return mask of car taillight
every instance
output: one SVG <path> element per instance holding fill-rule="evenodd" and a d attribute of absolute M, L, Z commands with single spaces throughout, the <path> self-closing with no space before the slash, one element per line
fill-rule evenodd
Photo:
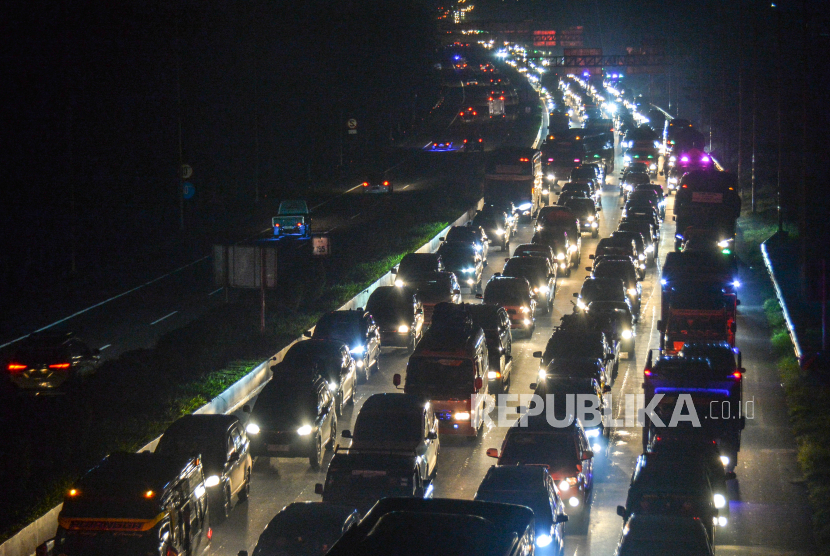
<path fill-rule="evenodd" d="M 388 181 L 384 181 L 383 184 L 384 186 L 388 186 L 389 184 L 389 182 Z"/>
<path fill-rule="evenodd" d="M 732 377 L 737 380 L 740 380 L 742 376 L 741 372 L 739 371 L 734 371 L 736 372 L 732 373 Z"/>
<path fill-rule="evenodd" d="M 646 368 L 645 370 L 644 368 L 644 375 L 646 376 L 650 376 L 652 375 L 652 371 L 650 368 Z"/>
<path fill-rule="evenodd" d="M 51 369 L 66 369 L 70 367 L 70 363 L 59 363 L 57 364 L 52 364 L 48 366 Z"/>
<path fill-rule="evenodd" d="M 172 547 L 168 547 L 166 551 L 166 552 L 165 556 L 178 556 L 178 552 L 174 549 Z"/>
<path fill-rule="evenodd" d="M 368 187 L 369 185 L 369 183 L 367 182 L 363 182 L 363 187 Z"/>
<path fill-rule="evenodd" d="M 26 365 L 12 362 L 7 365 L 7 370 L 11 372 L 15 372 L 24 370 L 29 367 Z"/>

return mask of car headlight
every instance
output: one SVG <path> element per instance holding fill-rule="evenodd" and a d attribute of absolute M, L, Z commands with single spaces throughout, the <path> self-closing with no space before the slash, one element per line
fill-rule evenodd
<path fill-rule="evenodd" d="M 463 421 L 470 420 L 470 413 L 468 412 L 457 412 L 453 414 L 453 419 L 459 421 Z"/>
<path fill-rule="evenodd" d="M 248 434 L 255 435 L 259 434 L 260 430 L 260 427 L 255 423 L 249 423 L 246 427 L 246 431 Z"/>
<path fill-rule="evenodd" d="M 594 438 L 599 436 L 600 434 L 600 429 L 598 428 L 594 428 L 590 429 L 587 429 L 585 432 L 587 437 L 590 438 Z"/>
<path fill-rule="evenodd" d="M 470 274 L 475 272 L 475 268 L 471 267 L 466 268 L 462 269 L 462 272 L 465 273 Z"/>
<path fill-rule="evenodd" d="M 529 326 L 531 324 L 531 320 L 529 319 L 524 319 L 523 322 L 524 325 Z"/>
<path fill-rule="evenodd" d="M 657 164 L 655 163 L 651 163 L 649 167 L 650 170 L 656 170 L 657 168 Z"/>
<path fill-rule="evenodd" d="M 204 484 L 208 488 L 216 486 L 220 484 L 220 479 L 218 475 L 212 475 L 206 478 Z"/>
<path fill-rule="evenodd" d="M 328 385 L 328 387 L 331 392 L 335 392 L 338 388 L 338 386 L 337 384 L 333 382 L 329 382 Z"/>
<path fill-rule="evenodd" d="M 628 155 L 624 155 L 624 161 L 626 162 L 630 162 L 631 160 L 630 156 Z"/>
<path fill-rule="evenodd" d="M 518 206 L 518 210 L 522 211 L 526 211 L 532 208 L 532 203 L 527 202 L 529 203 L 524 203 Z"/>
<path fill-rule="evenodd" d="M 410 327 L 407 325 L 403 324 L 398 327 L 398 333 L 407 333 L 410 331 Z"/>
<path fill-rule="evenodd" d="M 592 222 L 591 225 L 592 228 L 596 228 L 598 227 L 598 223 L 596 222 Z"/>
<path fill-rule="evenodd" d="M 549 193 L 550 193 L 548 189 L 543 189 L 542 192 L 543 195 L 549 195 Z"/>
<path fill-rule="evenodd" d="M 350 350 L 351 355 L 356 356 L 362 355 L 365 351 L 365 347 L 363 346 L 356 346 Z"/>
<path fill-rule="evenodd" d="M 304 425 L 299 428 L 296 431 L 299 436 L 306 436 L 311 434 L 313 430 L 312 426 L 310 425 Z"/>
<path fill-rule="evenodd" d="M 555 175 L 551 173 L 546 175 L 547 179 L 553 181 L 555 179 Z"/>
<path fill-rule="evenodd" d="M 536 545 L 541 548 L 545 547 L 551 544 L 552 540 L 551 536 L 547 534 L 542 534 L 536 537 Z"/>
<path fill-rule="evenodd" d="M 521 312 L 524 313 L 528 313 L 530 312 L 530 308 L 525 306 L 522 306 L 520 309 Z"/>
<path fill-rule="evenodd" d="M 404 286 L 404 282 L 402 280 L 398 279 L 396 280 L 395 281 L 395 286 L 398 287 L 402 287 Z"/>
<path fill-rule="evenodd" d="M 676 162 L 676 156 L 671 156 L 669 159 L 670 162 Z"/>
<path fill-rule="evenodd" d="M 729 240 L 723 240 L 718 242 L 717 246 L 721 248 L 728 248 L 729 246 Z"/>
<path fill-rule="evenodd" d="M 475 280 L 473 279 L 469 279 L 465 282 L 470 286 L 475 285 Z"/>
<path fill-rule="evenodd" d="M 556 255 L 556 259 L 559 261 L 563 261 L 565 258 L 565 254 L 563 253 L 559 253 Z"/>
<path fill-rule="evenodd" d="M 551 290 L 550 289 L 548 286 L 544 285 L 537 288 L 534 288 L 534 291 L 538 293 L 547 293 Z"/>
<path fill-rule="evenodd" d="M 639 254 L 638 253 L 638 258 L 640 261 L 644 261 L 646 257 L 645 258 L 645 254 L 641 254 L 643 253 Z"/>
<path fill-rule="evenodd" d="M 502 229 L 499 229 L 495 230 L 496 235 L 502 236 L 506 232 Z"/>
<path fill-rule="evenodd" d="M 497 371 L 488 371 L 488 379 L 491 380 L 501 378 L 501 373 Z"/>
<path fill-rule="evenodd" d="M 576 303 L 577 307 L 581 309 L 585 309 L 586 307 L 586 305 L 582 299 L 578 299 Z"/>
<path fill-rule="evenodd" d="M 730 461 L 730 459 L 728 456 L 722 455 L 721 454 L 720 459 L 721 463 L 725 466 L 729 465 Z"/>
<path fill-rule="evenodd" d="M 540 368 L 538 373 L 539 379 L 543 381 L 544 380 L 547 378 L 546 370 L 544 368 Z"/>
<path fill-rule="evenodd" d="M 716 508 L 720 509 L 725 507 L 726 505 L 726 501 L 725 497 L 721 494 L 719 493 L 715 493 L 713 497 L 715 508 Z"/>
<path fill-rule="evenodd" d="M 717 520 L 718 522 L 718 526 L 722 527 L 726 527 L 728 523 L 728 518 L 725 516 L 718 516 Z"/>
<path fill-rule="evenodd" d="M 595 216 L 591 215 L 586 219 L 590 222 L 594 222 L 595 220 Z"/>
<path fill-rule="evenodd" d="M 650 253 L 654 251 L 654 246 L 655 245 L 651 244 L 647 246 L 645 250 L 648 253 Z"/>
<path fill-rule="evenodd" d="M 570 252 L 574 252 L 577 250 L 577 246 L 575 245 L 571 245 L 568 247 L 568 251 Z"/>
<path fill-rule="evenodd" d="M 632 338 L 634 333 L 630 330 L 623 330 L 621 334 L 621 335 L 623 339 L 628 340 Z"/>
<path fill-rule="evenodd" d="M 627 291 L 628 295 L 632 297 L 633 297 L 637 296 L 637 292 L 638 293 L 636 288 L 629 288 Z"/>
<path fill-rule="evenodd" d="M 569 498 L 568 502 L 571 507 L 577 507 L 579 504 L 580 503 L 578 498 L 576 497 L 572 497 L 570 498 Z"/>
<path fill-rule="evenodd" d="M 561 481 L 558 485 L 560 492 L 567 492 L 571 487 L 576 485 L 576 481 L 575 478 L 569 478 Z"/>

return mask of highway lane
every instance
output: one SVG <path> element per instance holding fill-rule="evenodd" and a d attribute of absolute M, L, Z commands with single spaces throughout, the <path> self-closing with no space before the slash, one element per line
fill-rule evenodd
<path fill-rule="evenodd" d="M 746 398 L 755 401 L 754 419 L 748 419 L 737 469 L 738 479 L 731 484 L 731 524 L 717 533 L 718 554 L 803 554 L 813 551 L 806 496 L 799 482 L 793 442 L 789 434 L 786 410 L 774 363 L 768 360 L 769 344 L 760 301 L 750 280 L 742 293 L 738 343 L 744 354 Z M 314 493 L 314 483 L 324 481 L 325 464 L 321 472 L 312 472 L 304 460 L 278 460 L 276 464 L 256 463 L 250 501 L 236 508 L 227 523 L 215 527 L 214 554 L 232 556 L 242 549 L 252 550 L 263 527 L 284 505 L 297 500 L 320 500 Z M 625 502 L 628 482 L 641 447 L 641 434 L 639 428 L 622 428 L 612 431 L 608 456 L 599 458 L 588 535 L 567 535 L 567 555 L 612 554 L 621 530 L 621 520 L 616 514 L 616 506 Z M 486 448 L 499 447 L 506 430 L 494 427 L 483 432 L 475 442 L 443 438 L 434 496 L 471 498 L 489 466 L 496 462 L 485 455 Z M 644 296 L 635 357 L 622 363 L 613 390 L 615 417 L 621 415 L 623 395 L 641 393 L 642 367 L 648 349 L 657 345 L 656 322 L 660 308 L 658 270 L 650 269 L 643 284 Z M 511 393 L 530 393 L 529 384 L 535 380 L 539 362 L 532 358 L 532 352 L 543 348 L 552 327 L 562 315 L 571 312 L 571 299 L 587 272 L 583 269 L 559 280 L 553 314 L 537 317 L 537 328 L 532 338 L 514 341 L 515 368 Z M 357 404 L 340 419 L 340 429 L 350 427 L 364 400 L 373 393 L 393 391 L 392 374 L 405 372 L 407 357 L 402 351 L 386 349 L 381 359 L 381 372 L 359 387 Z M 611 178 L 604 194 L 600 238 L 612 233 L 619 217 L 619 198 Z M 661 240 L 661 259 L 672 248 L 674 232 L 670 207 Z M 502 253 L 493 250 L 488 258 L 487 277 L 501 268 Z M 583 268 L 597 241 L 586 235 L 583 239 Z M 524 223 L 512 246 L 530 240 L 531 229 Z"/>

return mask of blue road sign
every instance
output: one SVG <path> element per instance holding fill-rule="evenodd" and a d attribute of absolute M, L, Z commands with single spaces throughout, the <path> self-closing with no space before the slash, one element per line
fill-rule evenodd
<path fill-rule="evenodd" d="M 183 182 L 183 188 L 182 192 L 184 199 L 191 199 L 195 194 L 195 186 L 190 182 Z"/>

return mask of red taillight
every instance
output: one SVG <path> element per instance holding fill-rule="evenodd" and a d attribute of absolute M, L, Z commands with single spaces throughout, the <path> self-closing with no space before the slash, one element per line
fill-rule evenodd
<path fill-rule="evenodd" d="M 166 551 L 166 556 L 178 556 L 178 552 L 171 547 L 168 546 L 168 547 Z"/>
<path fill-rule="evenodd" d="M 207 536 L 208 540 L 211 540 L 212 538 L 212 529 L 210 526 L 208 529 Z"/>
<path fill-rule="evenodd" d="M 388 181 L 384 181 L 383 184 L 384 186 L 388 186 L 389 184 L 389 182 Z"/>
<path fill-rule="evenodd" d="M 364 182 L 362 185 L 364 186 L 362 187 L 368 187 L 369 185 L 369 183 L 368 182 Z"/>
<path fill-rule="evenodd" d="M 7 370 L 12 372 L 25 370 L 28 366 L 23 364 L 15 363 L 9 363 L 7 367 Z"/>
<path fill-rule="evenodd" d="M 680 187 L 684 188 L 687 188 L 687 185 L 685 184 Z"/>
<path fill-rule="evenodd" d="M 464 116 L 464 112 L 462 110 L 459 115 L 463 117 Z"/>
<path fill-rule="evenodd" d="M 48 366 L 51 369 L 66 369 L 70 367 L 70 363 L 60 363 L 58 364 L 52 364 Z"/>
<path fill-rule="evenodd" d="M 644 375 L 646 376 L 650 376 L 652 375 L 652 371 L 650 368 L 646 368 L 645 370 L 644 368 Z"/>
<path fill-rule="evenodd" d="M 740 371 L 734 371 L 736 372 L 732 373 L 732 377 L 737 380 L 740 380 L 742 377 L 742 375 Z"/>

